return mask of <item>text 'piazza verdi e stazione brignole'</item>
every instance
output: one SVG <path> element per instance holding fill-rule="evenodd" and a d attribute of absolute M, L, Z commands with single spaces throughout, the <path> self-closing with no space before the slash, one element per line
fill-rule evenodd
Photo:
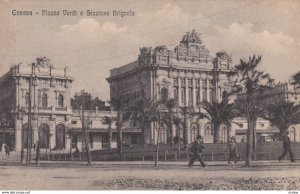
<path fill-rule="evenodd" d="M 135 16 L 135 12 L 132 10 L 110 10 L 112 11 L 104 10 L 83 10 L 85 11 L 77 10 L 42 10 L 38 11 L 28 10 L 17 10 L 15 9 L 11 12 L 13 16 L 35 16 L 33 15 L 40 16 L 95 16 L 104 17 L 113 16 L 122 17 L 131 16 Z"/>

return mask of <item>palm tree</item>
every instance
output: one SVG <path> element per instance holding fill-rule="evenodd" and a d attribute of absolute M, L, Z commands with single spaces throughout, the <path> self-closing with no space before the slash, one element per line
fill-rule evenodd
<path fill-rule="evenodd" d="M 280 130 L 280 134 L 283 134 L 283 132 L 288 130 L 288 128 L 292 125 L 299 124 L 300 122 L 300 104 L 296 105 L 294 102 L 286 101 L 282 101 L 275 103 L 266 105 L 264 108 L 264 112 L 263 117 L 264 118 L 268 120 Z"/>
<path fill-rule="evenodd" d="M 162 111 L 162 107 L 163 103 L 160 101 L 151 100 L 144 97 L 142 97 L 142 98 L 132 102 L 131 106 L 129 106 L 129 111 L 128 111 L 130 115 L 129 119 L 131 119 L 134 123 L 135 124 L 139 123 L 141 128 L 143 143 L 145 145 L 150 134 L 148 133 L 150 124 L 154 122 L 157 123 L 158 129 L 157 127 L 156 150 L 155 166 L 157 166 L 158 161 L 159 145 L 159 140 L 161 128 L 163 126 L 169 125 L 166 120 L 167 120 L 164 115 Z"/>
<path fill-rule="evenodd" d="M 174 145 L 174 140 L 175 134 L 174 134 L 175 132 L 173 128 L 174 120 L 173 122 L 174 118 L 174 114 L 175 114 L 174 110 L 178 108 L 178 104 L 176 99 L 169 99 L 164 103 L 168 111 L 168 128 L 170 136 L 170 143 L 172 148 Z"/>
<path fill-rule="evenodd" d="M 117 119 L 114 117 L 110 117 L 106 116 L 102 118 L 102 120 L 103 124 L 108 125 L 108 144 L 107 148 L 109 151 L 112 147 L 112 126 L 113 122 Z"/>
<path fill-rule="evenodd" d="M 131 120 L 134 122 L 134 125 L 139 124 L 139 125 L 141 128 L 142 137 L 142 141 L 143 145 L 144 145 L 150 142 L 149 141 L 147 138 L 150 136 L 149 129 L 150 125 L 153 120 L 153 116 L 155 116 L 155 111 L 153 107 L 156 103 L 155 101 L 142 97 L 142 98 L 132 102 L 130 106 L 128 111 L 130 115 L 129 118 Z"/>
<path fill-rule="evenodd" d="M 271 85 L 273 81 L 270 77 L 270 75 L 262 71 L 256 70 L 261 61 L 262 57 L 260 56 L 253 55 L 253 57 L 249 57 L 249 60 L 247 61 L 243 59 L 240 60 L 240 64 L 235 66 L 234 73 L 232 73 L 232 76 L 237 76 L 235 81 L 235 85 L 233 87 L 233 92 L 239 93 L 240 92 L 244 92 L 246 97 L 245 103 L 246 105 L 247 113 L 248 129 L 247 134 L 246 159 L 245 166 L 250 167 L 251 156 L 255 153 L 255 149 L 256 135 L 255 126 L 257 115 L 255 111 L 254 98 L 254 93 Z"/>
<path fill-rule="evenodd" d="M 123 119 L 123 115 L 126 111 L 127 105 L 127 100 L 119 97 L 120 98 L 114 98 L 109 102 L 114 110 L 117 111 L 116 124 L 118 134 L 117 139 L 117 143 L 118 151 L 120 155 L 120 158 L 122 161 L 123 157 L 123 152 L 122 131 Z"/>
<path fill-rule="evenodd" d="M 213 142 L 218 144 L 219 140 L 219 133 L 221 124 L 224 124 L 229 127 L 232 120 L 235 116 L 234 105 L 233 103 L 229 103 L 229 95 L 226 91 L 225 93 L 224 91 L 222 101 L 220 102 L 213 100 L 211 103 L 205 100 L 201 103 L 201 107 L 205 110 L 207 114 L 204 114 L 200 112 L 195 114 L 197 114 L 201 117 L 207 118 L 211 121 L 213 130 Z"/>
<path fill-rule="evenodd" d="M 296 87 L 294 88 L 300 88 L 300 71 L 298 72 L 292 76 L 292 83 L 290 83 Z"/>

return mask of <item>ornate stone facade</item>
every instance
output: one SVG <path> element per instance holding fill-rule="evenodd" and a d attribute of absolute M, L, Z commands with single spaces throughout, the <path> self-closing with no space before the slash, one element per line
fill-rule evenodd
<path fill-rule="evenodd" d="M 38 136 L 38 128 L 41 136 L 41 148 L 67 148 L 69 144 L 68 143 L 67 131 L 70 126 L 70 118 L 72 114 L 72 110 L 70 106 L 71 92 L 71 88 L 73 80 L 70 76 L 67 68 L 62 70 L 56 69 L 51 64 L 49 59 L 45 58 L 37 58 L 36 63 L 28 65 L 23 64 L 15 65 L 9 69 L 11 70 L 0 78 L 0 89 L 2 94 L 0 98 L 0 112 L 6 115 L 11 115 L 10 126 L 3 130 L 1 135 L 5 134 L 5 143 L 9 145 L 12 149 L 20 150 L 27 147 L 27 138 L 29 122 L 28 115 L 30 101 L 31 99 L 31 106 L 32 120 L 31 124 L 33 132 L 32 135 L 32 144 L 36 143 Z M 29 81 L 31 76 L 32 78 L 32 83 L 30 88 L 29 86 Z M 32 95 L 30 100 L 29 91 Z"/>
<path fill-rule="evenodd" d="M 185 107 L 192 107 L 197 112 L 199 103 L 204 99 L 212 101 L 212 99 L 221 100 L 222 92 L 229 89 L 230 83 L 229 73 L 232 67 L 232 61 L 230 56 L 225 52 L 218 52 L 215 57 L 210 56 L 208 49 L 206 49 L 201 40 L 198 33 L 193 30 L 184 35 L 178 46 L 171 50 L 164 46 L 158 46 L 154 48 L 148 47 L 141 48 L 138 60 L 126 65 L 111 70 L 110 77 L 107 79 L 110 85 L 111 98 L 121 97 L 131 99 L 139 98 L 144 93 L 147 98 L 159 100 L 163 96 L 177 99 L 180 106 Z M 212 142 L 211 128 L 210 124 L 206 119 L 199 122 L 194 119 L 189 125 L 188 136 L 188 142 L 193 141 L 198 132 L 205 137 L 206 142 Z M 150 142 L 154 143 L 156 138 L 155 136 L 156 132 L 155 127 L 152 127 Z M 167 132 L 162 132 L 161 142 L 166 142 L 168 137 Z M 228 140 L 226 135 L 224 141 Z"/>

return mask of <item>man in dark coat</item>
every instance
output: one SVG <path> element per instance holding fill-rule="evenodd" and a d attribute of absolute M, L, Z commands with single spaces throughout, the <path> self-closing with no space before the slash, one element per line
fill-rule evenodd
<path fill-rule="evenodd" d="M 288 151 L 290 156 L 291 162 L 295 162 L 294 157 L 293 159 L 293 154 L 291 148 L 291 144 L 289 136 L 288 138 L 288 133 L 286 130 L 283 134 L 283 137 L 282 138 L 284 151 L 282 155 L 278 158 L 279 162 L 280 162 L 287 153 Z"/>
<path fill-rule="evenodd" d="M 238 159 L 237 155 L 238 157 L 237 151 L 236 140 L 234 136 L 232 138 L 231 136 L 231 141 L 229 141 L 227 145 L 226 152 L 228 152 L 228 163 L 229 165 L 232 158 L 236 164 L 238 160 Z"/>
<path fill-rule="evenodd" d="M 203 137 L 202 139 L 201 135 L 197 135 L 196 140 L 194 141 L 192 146 L 191 151 L 192 156 L 189 162 L 188 167 L 192 167 L 193 163 L 197 160 L 199 160 L 200 163 L 202 167 L 206 167 L 206 165 L 203 160 L 201 155 L 202 155 L 203 148 L 204 149 L 206 148 L 203 145 Z"/>

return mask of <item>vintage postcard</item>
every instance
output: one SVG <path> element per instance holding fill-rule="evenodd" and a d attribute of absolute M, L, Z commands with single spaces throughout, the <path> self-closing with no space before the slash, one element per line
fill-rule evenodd
<path fill-rule="evenodd" d="M 159 190 L 238 191 L 277 190 L 294 194 L 300 191 L 300 72 L 300 0 L 163 0 L 87 0 L 38 1 L 34 0 L 0 0 L 0 190 L 4 193 L 28 193 L 40 190 L 84 190 L 88 191 L 109 190 Z"/>

